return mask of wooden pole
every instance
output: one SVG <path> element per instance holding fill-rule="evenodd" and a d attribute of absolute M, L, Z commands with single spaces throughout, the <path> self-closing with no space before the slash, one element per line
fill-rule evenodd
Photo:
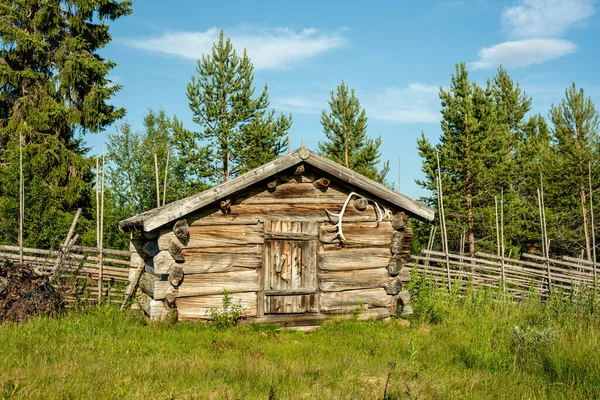
<path fill-rule="evenodd" d="M 20 255 L 19 259 L 21 267 L 23 264 L 23 228 L 24 220 L 24 194 L 23 161 L 23 140 L 22 131 L 20 128 L 19 133 L 19 151 L 20 161 L 19 165 L 20 169 L 20 174 L 19 189 L 20 187 L 19 196 L 19 241 Z"/>
<path fill-rule="evenodd" d="M 399 155 L 398 160 L 398 169 L 397 192 L 400 193 L 400 189 L 401 177 L 400 173 L 401 169 L 401 158 Z"/>
<path fill-rule="evenodd" d="M 157 153 L 154 153 L 155 168 L 156 186 L 157 203 L 157 207 L 160 207 L 161 204 L 160 199 L 160 190 L 159 186 L 160 186 L 159 182 L 159 178 L 158 165 Z"/>
<path fill-rule="evenodd" d="M 162 205 L 164 206 L 166 202 L 167 179 L 168 175 L 168 170 L 170 154 L 170 148 L 167 153 L 166 165 L 165 168 L 164 181 L 163 194 L 163 198 Z"/>
<path fill-rule="evenodd" d="M 591 165 L 591 161 L 588 165 L 589 179 L 590 201 L 590 209 L 591 225 L 592 247 L 593 267 L 594 281 L 597 281 L 596 251 L 595 232 L 594 218 L 593 209 L 593 189 L 592 184 Z"/>
<path fill-rule="evenodd" d="M 505 271 L 505 252 L 504 229 L 504 218 L 503 207 L 504 203 L 503 190 L 502 188 L 501 197 L 500 220 L 500 229 L 501 251 L 501 266 L 503 286 L 503 292 L 506 293 L 506 285 L 505 278 L 506 280 Z"/>
<path fill-rule="evenodd" d="M 96 216 L 96 244 L 99 255 L 101 251 L 100 248 L 100 203 L 99 192 L 101 183 L 100 178 L 99 157 L 96 160 Z"/>
<path fill-rule="evenodd" d="M 446 267 L 448 283 L 448 288 L 451 292 L 451 285 L 450 268 L 448 252 L 447 233 L 445 221 L 445 216 L 443 200 L 443 194 L 441 174 L 440 164 L 439 157 L 439 152 L 436 152 L 437 163 L 438 171 L 438 193 L 440 208 L 440 219 L 441 227 L 443 234 L 442 234 L 444 246 L 444 250 L 446 263 Z"/>
<path fill-rule="evenodd" d="M 539 188 L 537 191 L 538 198 L 538 202 L 540 218 L 541 231 L 542 241 L 542 251 L 545 267 L 546 265 L 547 272 L 548 288 L 548 292 L 550 292 L 552 284 L 551 283 L 551 275 L 548 257 L 547 252 L 545 229 L 543 207 L 542 198 L 541 193 Z"/>
<path fill-rule="evenodd" d="M 102 300 L 103 280 L 103 247 L 104 207 L 104 200 L 105 178 L 105 156 L 103 151 L 102 162 L 102 171 L 101 196 L 100 219 L 100 249 L 98 257 L 99 261 L 99 267 L 98 290 L 98 304 L 101 304 Z"/>

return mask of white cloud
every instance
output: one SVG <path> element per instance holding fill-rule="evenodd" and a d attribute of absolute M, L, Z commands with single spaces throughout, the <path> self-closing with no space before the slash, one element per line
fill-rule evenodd
<path fill-rule="evenodd" d="M 284 97 L 276 98 L 273 103 L 274 103 L 273 108 L 280 110 L 291 111 L 296 113 L 316 115 L 321 114 L 321 111 L 327 107 L 327 101 L 325 98 L 321 99 L 314 96 L 292 96 L 290 97 Z"/>
<path fill-rule="evenodd" d="M 470 64 L 475 69 L 497 68 L 501 64 L 507 68 L 518 68 L 553 60 L 572 53 L 578 48 L 574 43 L 565 40 L 557 39 L 530 39 L 525 40 L 506 42 L 481 49 L 478 54 L 479 60 Z"/>
<path fill-rule="evenodd" d="M 561 35 L 571 28 L 577 26 L 583 21 L 594 14 L 594 6 L 595 0 L 520 0 L 519 4 L 511 7 L 505 8 L 502 14 L 502 24 L 512 37 L 525 38 L 557 37 Z"/>
<path fill-rule="evenodd" d="M 366 106 L 368 117 L 378 120 L 400 123 L 434 123 L 440 121 L 440 114 L 439 87 L 417 83 L 412 83 L 405 87 L 390 87 L 386 89 L 374 96 L 368 96 Z"/>
<path fill-rule="evenodd" d="M 343 46 L 346 40 L 338 33 L 319 34 L 318 30 L 311 28 L 298 32 L 285 28 L 256 30 L 236 29 L 225 32 L 225 35 L 231 38 L 233 46 L 240 54 L 245 48 L 256 69 L 271 69 L 288 67 L 298 61 L 314 57 Z M 140 49 L 174 55 L 189 59 L 198 60 L 202 55 L 211 51 L 212 44 L 218 39 L 219 29 L 215 27 L 203 32 L 187 31 L 166 32 L 157 37 L 131 40 L 126 41 L 129 46 Z"/>

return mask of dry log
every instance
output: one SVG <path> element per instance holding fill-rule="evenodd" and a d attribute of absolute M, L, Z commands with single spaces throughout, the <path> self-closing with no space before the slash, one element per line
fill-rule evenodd
<path fill-rule="evenodd" d="M 383 288 L 388 280 L 388 275 L 386 269 L 381 268 L 379 269 L 373 269 L 331 272 L 323 272 L 318 274 L 319 280 L 319 286 L 322 291 L 329 292 L 336 292 L 340 291 L 364 289 L 379 288 Z"/>
<path fill-rule="evenodd" d="M 403 212 L 399 212 L 395 214 L 394 215 L 391 222 L 394 229 L 399 231 L 405 229 L 408 223 L 408 215 Z"/>
<path fill-rule="evenodd" d="M 402 282 L 398 279 L 394 279 L 390 281 L 385 285 L 385 290 L 388 295 L 395 295 L 399 293 L 402 288 Z"/>
<path fill-rule="evenodd" d="M 157 240 L 152 240 L 147 242 L 143 245 L 143 250 L 146 255 L 150 257 L 153 257 L 157 255 L 160 251 Z"/>
<path fill-rule="evenodd" d="M 186 262 L 181 264 L 185 274 L 196 274 L 235 271 L 242 271 L 250 268 L 255 269 L 262 266 L 262 260 L 261 247 L 251 246 L 244 246 L 242 247 L 231 247 L 222 249 L 223 252 L 204 252 L 196 251 L 191 254 L 192 249 L 186 249 L 183 253 L 188 254 Z M 252 253 L 247 251 L 252 249 Z M 209 251 L 214 249 L 205 249 Z"/>
<path fill-rule="evenodd" d="M 389 258 L 389 261 L 387 267 L 388 272 L 391 276 L 395 276 L 399 274 L 401 272 L 404 262 L 403 258 L 399 255 L 396 254 Z"/>
<path fill-rule="evenodd" d="M 318 325 L 330 319 L 341 319 L 354 318 L 354 313 L 342 314 L 326 314 L 306 313 L 304 314 L 276 314 L 266 315 L 252 320 L 253 323 L 267 323 L 285 326 L 313 326 Z M 381 319 L 385 319 L 390 317 L 390 313 L 388 308 L 375 308 L 364 310 L 358 314 L 358 320 Z"/>
<path fill-rule="evenodd" d="M 409 305 L 410 303 L 410 295 L 408 291 L 403 291 L 398 294 L 398 299 L 401 303 L 403 305 Z"/>
<path fill-rule="evenodd" d="M 320 295 L 320 299 L 321 311 L 327 313 L 339 313 L 361 311 L 370 308 L 389 307 L 393 298 L 386 294 L 386 290 L 379 288 L 375 289 L 356 290 L 340 292 L 325 292 Z"/>
<path fill-rule="evenodd" d="M 370 222 L 363 223 L 351 222 L 346 223 L 346 216 L 344 216 L 344 222 L 342 225 L 343 233 L 347 240 L 343 245 L 348 247 L 373 246 L 390 246 L 390 244 L 394 231 L 389 222 L 370 223 Z M 335 233 L 334 226 L 330 223 L 325 223 L 320 232 L 320 240 L 325 243 L 336 243 L 340 241 L 335 238 Z"/>
<path fill-rule="evenodd" d="M 222 200 L 220 203 L 220 209 L 223 214 L 229 214 L 231 211 L 231 203 L 230 199 L 225 199 L 227 200 Z"/>
<path fill-rule="evenodd" d="M 278 181 L 279 180 L 275 179 L 267 183 L 267 190 L 271 192 L 275 191 L 276 187 L 277 187 Z"/>
<path fill-rule="evenodd" d="M 139 281 L 139 287 L 142 292 L 152 297 L 154 292 L 155 281 L 156 282 L 161 280 L 158 276 L 148 273 L 143 273 Z"/>
<path fill-rule="evenodd" d="M 327 251 L 319 253 L 319 264 L 321 269 L 327 271 L 338 271 L 364 269 L 385 268 L 389 265 L 390 253 L 388 248 L 367 248 L 345 248 L 337 250 Z"/>
<path fill-rule="evenodd" d="M 270 198 L 268 203 L 259 202 L 259 198 L 252 198 L 252 202 L 257 204 L 245 204 L 233 205 L 230 214 L 223 215 L 218 207 L 207 209 L 190 216 L 191 226 L 242 224 L 253 224 L 264 221 L 267 219 L 293 221 L 324 222 L 331 221 L 324 209 L 334 212 L 339 212 L 343 204 L 345 197 L 340 201 L 310 197 L 306 197 L 303 202 L 299 201 L 292 203 L 287 200 L 279 200 L 274 204 Z M 360 212 L 352 206 L 347 207 L 344 217 L 344 222 L 359 221 L 376 221 L 377 217 L 371 205 L 366 212 Z M 280 186 L 273 194 L 277 193 L 281 190 Z"/>
<path fill-rule="evenodd" d="M 169 270 L 168 279 L 170 283 L 173 287 L 179 287 L 182 282 L 184 278 L 184 272 L 182 267 L 177 265 L 173 265 Z"/>
<path fill-rule="evenodd" d="M 323 190 L 327 189 L 330 184 L 331 183 L 329 179 L 325 178 L 321 178 L 316 180 L 313 182 L 314 187 L 318 189 Z"/>
<path fill-rule="evenodd" d="M 258 272 L 255 270 L 246 270 L 246 271 L 203 274 L 198 274 L 186 275 L 184 280 L 178 288 L 177 298 L 210 295 L 222 295 L 223 291 L 226 290 L 231 293 L 258 291 Z M 154 294 L 154 299 L 164 299 L 168 293 L 172 293 L 174 289 L 168 281 L 159 281 L 155 283 Z"/>
<path fill-rule="evenodd" d="M 223 310 L 223 294 L 218 295 L 214 295 L 178 298 L 175 301 L 178 313 L 178 320 L 211 319 L 211 310 L 219 311 Z M 229 296 L 233 304 L 242 306 L 242 317 L 246 318 L 256 316 L 257 312 L 257 292 L 234 293 Z"/>
<path fill-rule="evenodd" d="M 191 226 L 189 229 L 190 237 L 186 248 L 226 247 L 263 244 L 264 240 L 263 226 L 260 224 L 255 225 L 228 225 L 206 226 Z M 160 250 L 168 250 L 171 242 L 174 240 L 173 233 L 165 230 L 161 230 L 161 235 L 158 241 Z"/>
<path fill-rule="evenodd" d="M 175 265 L 175 261 L 169 252 L 170 251 L 160 251 L 153 259 L 153 272 L 156 274 L 168 274 L 169 269 L 174 265 Z"/>
<path fill-rule="evenodd" d="M 368 201 L 366 198 L 362 197 L 357 197 L 359 198 L 354 199 L 353 204 L 356 209 L 360 211 L 364 211 L 367 209 L 368 205 Z"/>
<path fill-rule="evenodd" d="M 402 253 L 405 244 L 404 243 L 404 232 L 394 232 L 391 239 L 390 249 L 392 254 L 396 255 Z"/>
<path fill-rule="evenodd" d="M 138 303 L 141 309 L 149 316 L 151 320 L 156 321 L 164 320 L 168 317 L 169 313 L 168 309 L 163 301 L 158 301 L 154 300 L 150 297 L 142 293 L 137 298 Z"/>
<path fill-rule="evenodd" d="M 176 222 L 173 227 L 173 232 L 178 239 L 184 244 L 186 244 L 190 237 L 189 227 L 186 219 L 183 219 Z"/>
<path fill-rule="evenodd" d="M 131 239 L 129 245 L 129 251 L 132 253 L 137 253 L 141 255 L 144 254 L 143 247 L 146 241 L 141 239 Z M 97 253 L 98 249 L 96 249 Z"/>
<path fill-rule="evenodd" d="M 183 262 L 185 261 L 185 257 L 182 251 L 183 249 L 179 244 L 174 241 L 170 243 L 169 248 L 168 250 L 173 259 L 177 262 Z"/>

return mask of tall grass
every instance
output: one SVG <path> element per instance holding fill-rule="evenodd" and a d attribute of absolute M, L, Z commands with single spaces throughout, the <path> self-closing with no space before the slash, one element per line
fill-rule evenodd
<path fill-rule="evenodd" d="M 567 298 L 556 292 L 547 303 L 539 303 L 533 291 L 530 300 L 515 304 L 496 290 L 459 292 L 456 284 L 452 292 L 437 287 L 427 277 L 415 275 L 411 284 L 415 314 L 411 317 L 412 327 L 398 322 L 331 321 L 310 334 L 271 326 L 244 325 L 223 329 L 199 323 L 151 323 L 137 315 L 106 306 L 80 311 L 75 310 L 55 318 L 36 317 L 24 324 L 0 326 L 0 398 L 122 398 L 183 399 L 187 398 L 244 399 L 327 399 L 338 398 L 385 399 L 473 398 L 579 399 L 600 398 L 600 322 L 597 293 L 585 291 Z"/>

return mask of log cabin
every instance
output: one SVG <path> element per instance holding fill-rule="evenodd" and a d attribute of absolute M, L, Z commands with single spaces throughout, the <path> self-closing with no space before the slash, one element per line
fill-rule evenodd
<path fill-rule="evenodd" d="M 421 220 L 433 220 L 433 210 L 303 147 L 256 169 L 202 192 L 129 218 L 118 223 L 122 231 L 133 232 L 131 243 L 130 294 L 135 294 L 141 307 L 151 319 L 160 320 L 175 312 L 179 320 L 210 320 L 211 310 L 221 309 L 224 291 L 228 292 L 233 302 L 240 305 L 245 320 L 301 326 L 316 325 L 330 318 L 349 316 L 384 319 L 397 314 L 406 315 L 412 313 L 406 285 L 410 277 L 409 261 L 413 230 L 407 226 L 409 216 Z"/>

